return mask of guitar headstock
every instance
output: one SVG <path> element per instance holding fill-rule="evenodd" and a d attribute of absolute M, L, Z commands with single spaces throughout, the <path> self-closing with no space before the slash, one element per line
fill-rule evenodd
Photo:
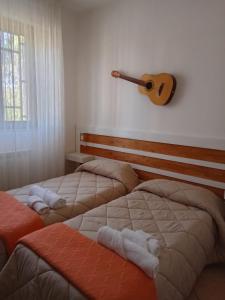
<path fill-rule="evenodd" d="M 111 72 L 111 75 L 116 78 L 120 78 L 121 77 L 121 73 L 117 71 L 115 71 L 115 70 Z"/>

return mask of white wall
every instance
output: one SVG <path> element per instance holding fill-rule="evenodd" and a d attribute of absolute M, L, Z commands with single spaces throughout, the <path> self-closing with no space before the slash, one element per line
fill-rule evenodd
<path fill-rule="evenodd" d="M 63 41 L 64 63 L 65 87 L 65 152 L 75 151 L 75 141 L 76 109 L 76 98 L 75 96 L 76 90 L 75 81 L 76 83 L 77 59 L 77 47 L 78 49 L 77 40 L 77 19 L 76 14 L 72 11 L 64 9 L 62 16 L 62 29 Z"/>
<path fill-rule="evenodd" d="M 118 132 L 136 132 L 136 135 L 149 134 L 162 135 L 172 141 L 212 147 L 225 148 L 225 19 L 224 15 L 225 7 L 225 0 L 123 0 L 115 1 L 110 4 L 79 16 L 78 30 L 80 35 L 79 42 L 78 64 L 77 69 L 76 119 L 79 127 L 90 127 L 112 129 Z M 171 103 L 163 107 L 158 107 L 154 105 L 145 97 L 139 94 L 136 86 L 127 82 L 113 78 L 109 75 L 113 69 L 118 69 L 130 75 L 139 77 L 144 73 L 172 72 L 177 78 L 177 91 Z M 70 114 L 71 122 L 75 119 Z"/>

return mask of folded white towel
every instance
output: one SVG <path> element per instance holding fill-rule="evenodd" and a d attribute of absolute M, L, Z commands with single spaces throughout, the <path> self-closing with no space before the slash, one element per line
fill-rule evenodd
<path fill-rule="evenodd" d="M 142 230 L 136 230 L 138 231 L 134 231 L 137 233 L 147 240 L 147 247 L 148 249 L 153 255 L 158 256 L 160 255 L 160 244 L 159 240 L 155 239 L 153 236 L 153 235 L 147 233 Z"/>
<path fill-rule="evenodd" d="M 146 273 L 149 277 L 154 278 L 155 278 L 156 275 L 158 270 L 159 260 L 158 258 L 147 251 L 143 248 L 127 239 L 124 239 L 124 250 L 126 254 L 127 259 L 134 263 L 135 264 Z"/>
<path fill-rule="evenodd" d="M 141 233 L 140 231 L 140 233 L 136 231 L 131 230 L 127 228 L 126 228 L 122 230 L 121 233 L 123 237 L 137 244 L 141 247 L 147 250 L 148 250 L 147 243 L 147 239 L 149 236 L 148 237 L 144 237 Z"/>
<path fill-rule="evenodd" d="M 53 192 L 46 188 L 43 188 L 37 185 L 33 185 L 30 189 L 30 195 L 36 195 L 40 197 L 50 208 L 54 209 L 58 209 L 64 207 L 66 204 L 66 200 L 62 198 L 57 194 Z"/>
<path fill-rule="evenodd" d="M 153 238 L 149 240 L 147 246 L 148 244 L 148 248 L 150 252 L 154 255 L 158 257 L 160 256 L 160 244 L 158 240 Z"/>
<path fill-rule="evenodd" d="M 126 255 L 124 252 L 123 244 L 123 240 L 122 236 L 120 232 L 111 228 L 107 226 L 104 226 L 100 228 L 97 233 L 97 241 L 101 244 L 102 244 L 108 248 L 115 251 L 116 252 L 121 256 L 126 259 Z"/>
<path fill-rule="evenodd" d="M 142 236 L 142 238 L 146 239 L 147 240 L 150 238 L 152 238 L 152 234 L 147 233 L 142 230 L 136 230 L 135 232 Z"/>
<path fill-rule="evenodd" d="M 99 228 L 97 236 L 97 241 L 108 248 L 114 251 L 121 256 L 126 259 L 131 261 L 144 271 L 149 277 L 155 277 L 157 270 L 159 262 L 158 258 L 151 254 L 147 250 L 140 246 L 136 243 L 124 237 L 120 231 L 114 230 L 107 226 Z"/>
<path fill-rule="evenodd" d="M 49 208 L 44 202 L 41 198 L 35 195 L 31 196 L 29 196 L 28 199 L 27 205 L 34 210 L 39 214 L 41 215 L 45 214 L 49 212 Z"/>
<path fill-rule="evenodd" d="M 138 245 L 148 251 L 152 254 L 156 256 L 159 256 L 160 252 L 160 246 L 159 241 L 153 238 L 152 235 L 145 232 L 141 230 L 133 231 L 129 229 L 125 228 L 126 229 L 123 229 L 121 233 L 124 238 L 126 238 L 132 242 L 136 243 Z"/>

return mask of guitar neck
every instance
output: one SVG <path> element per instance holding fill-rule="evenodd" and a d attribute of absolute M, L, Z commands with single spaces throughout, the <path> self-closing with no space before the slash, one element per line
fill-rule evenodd
<path fill-rule="evenodd" d="M 141 86 L 146 87 L 146 82 L 142 80 L 131 77 L 125 75 L 120 73 L 119 79 L 120 78 L 130 82 L 134 83 Z"/>

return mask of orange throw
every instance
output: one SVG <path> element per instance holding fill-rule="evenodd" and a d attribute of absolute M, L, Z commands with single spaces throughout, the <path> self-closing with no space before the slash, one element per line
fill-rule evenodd
<path fill-rule="evenodd" d="M 14 249 L 18 240 L 25 235 L 44 227 L 44 224 L 42 220 L 39 215 L 23 204 L 18 201 L 12 196 L 4 192 L 0 192 L 0 240 L 4 240 L 9 256 Z"/>
<path fill-rule="evenodd" d="M 78 232 L 61 223 L 57 224 L 51 225 L 39 231 L 33 233 L 22 238 L 19 242 L 30 248 L 46 261 L 50 265 L 67 279 L 73 286 L 77 288 L 90 299 L 105 300 L 156 300 L 156 294 L 154 281 L 145 275 L 145 273 L 133 264 L 125 260 L 112 251 L 104 247 L 82 235 Z"/>

